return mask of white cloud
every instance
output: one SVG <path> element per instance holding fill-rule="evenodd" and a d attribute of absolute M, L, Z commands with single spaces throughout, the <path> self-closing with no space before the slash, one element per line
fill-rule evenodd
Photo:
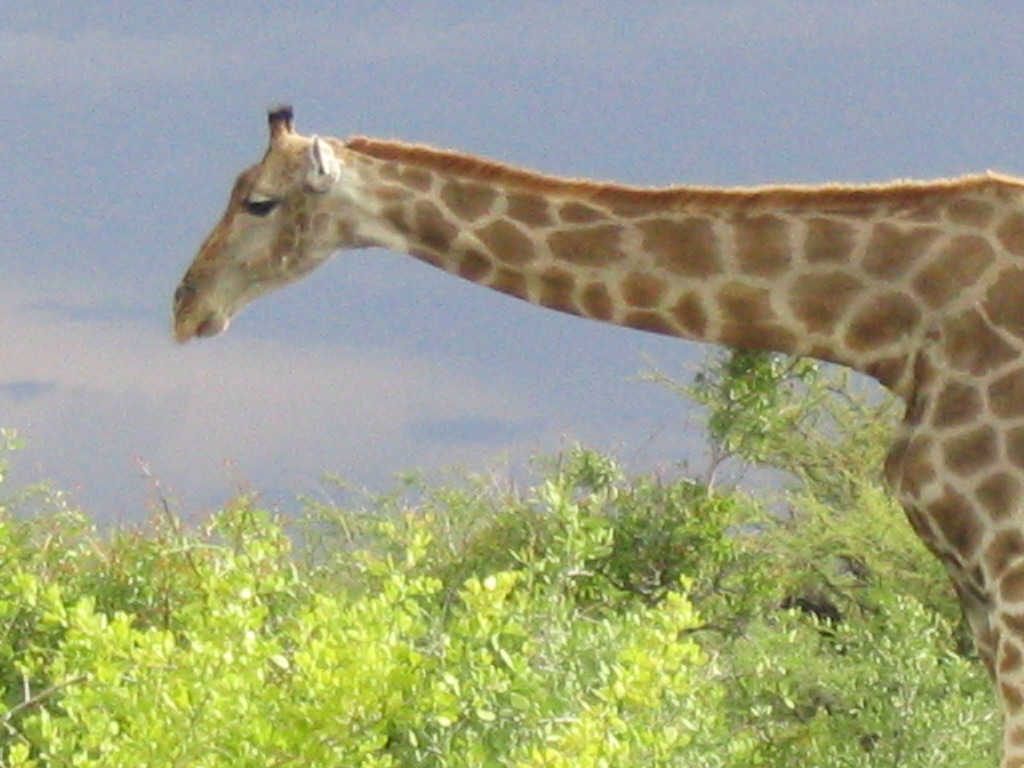
<path fill-rule="evenodd" d="M 138 457 L 185 499 L 202 501 L 231 492 L 225 462 L 234 462 L 257 488 L 284 487 L 299 491 L 327 470 L 358 481 L 382 481 L 381 474 L 420 464 L 443 465 L 484 456 L 488 449 L 507 450 L 508 433 L 499 427 L 531 420 L 526 404 L 501 383 L 488 382 L 411 355 L 398 359 L 381 353 L 335 345 L 298 348 L 282 343 L 232 337 L 177 347 L 167 338 L 155 337 L 147 327 L 121 319 L 83 322 L 30 310 L 36 298 L 0 287 L 0 326 L 5 327 L 5 341 L 0 353 L 0 384 L 13 384 L 6 396 L 1 386 L 2 426 L 18 428 L 30 446 L 14 463 L 21 473 L 54 478 L 58 485 L 78 489 L 86 503 L 113 504 L 112 514 L 138 515 L 132 504 L 144 492 L 134 463 Z M 457 423 L 473 418 L 494 424 L 501 447 L 473 440 L 462 443 L 412 441 L 407 438 L 426 418 Z M 428 444 L 433 454 L 421 455 Z"/>

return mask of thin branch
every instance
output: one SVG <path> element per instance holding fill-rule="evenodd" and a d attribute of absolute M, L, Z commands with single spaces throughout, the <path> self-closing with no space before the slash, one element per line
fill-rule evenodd
<path fill-rule="evenodd" d="M 82 674 L 60 683 L 54 684 L 46 688 L 13 707 L 0 717 L 0 723 L 7 725 L 19 712 L 37 707 L 49 698 L 66 688 L 83 682 L 87 679 L 87 675 Z"/>

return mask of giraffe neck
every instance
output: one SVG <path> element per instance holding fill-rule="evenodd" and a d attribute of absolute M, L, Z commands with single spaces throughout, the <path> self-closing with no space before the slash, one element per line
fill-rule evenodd
<path fill-rule="evenodd" d="M 463 155 L 404 144 L 359 138 L 343 145 L 355 159 L 365 186 L 363 203 L 377 223 L 365 241 L 407 253 L 464 278 L 538 305 L 614 324 L 738 348 L 770 350 L 834 361 L 870 375 L 899 393 L 911 372 L 910 357 L 940 311 L 949 312 L 954 302 L 971 303 L 972 289 L 983 290 L 998 249 L 1024 250 L 1021 242 L 997 242 L 1010 228 L 1006 203 L 1024 190 L 1018 181 L 988 175 L 928 183 L 721 190 L 697 188 L 643 189 L 543 176 Z"/>

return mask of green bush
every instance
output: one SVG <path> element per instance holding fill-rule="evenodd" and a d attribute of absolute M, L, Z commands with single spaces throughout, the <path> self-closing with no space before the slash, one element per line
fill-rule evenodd
<path fill-rule="evenodd" d="M 102 534 L 60 494 L 42 487 L 8 492 L 0 459 L 0 569 L 0 761 L 15 768 L 158 766 L 577 767 L 635 766 L 725 768 L 756 766 L 984 766 L 994 764 L 998 729 L 993 695 L 965 639 L 955 601 L 936 562 L 921 547 L 882 488 L 876 468 L 891 421 L 890 404 L 873 394 L 858 394 L 820 367 L 767 356 L 736 356 L 710 364 L 689 393 L 708 408 L 713 469 L 700 481 L 685 477 L 630 477 L 610 458 L 582 448 L 537 463 L 539 477 L 528 488 L 501 487 L 475 477 L 435 487 L 413 480 L 357 509 L 313 503 L 299 522 L 278 519 L 244 496 L 195 527 L 185 527 L 165 505 L 147 525 Z M 785 479 L 752 492 L 721 486 L 719 468 L 729 464 L 770 470 Z"/>
<path fill-rule="evenodd" d="M 705 672 L 707 657 L 696 643 L 679 637 L 699 622 L 688 602 L 679 595 L 644 613 L 582 612 L 565 585 L 583 554 L 603 546 L 600 532 L 581 531 L 570 550 L 522 560 L 520 569 L 467 578 L 447 611 L 438 611 L 442 583 L 419 574 L 415 551 L 428 541 L 421 525 L 409 521 L 406 559 L 386 562 L 365 551 L 350 554 L 376 573 L 375 590 L 311 589 L 296 566 L 282 525 L 242 501 L 193 532 L 117 535 L 107 541 L 86 530 L 47 560 L 23 556 L 41 543 L 23 536 L 20 550 L 9 535 L 4 546 L 4 669 L 9 706 L 0 743 L 10 766 L 195 766 L 336 765 L 340 766 L 607 765 L 622 760 L 663 765 L 708 733 L 705 718 L 721 695 Z M 70 578 L 48 566 L 80 551 Z M 30 523 L 7 519 L 6 532 L 37 530 L 38 518 Z M 154 582 L 153 589 L 128 589 L 141 575 Z"/>

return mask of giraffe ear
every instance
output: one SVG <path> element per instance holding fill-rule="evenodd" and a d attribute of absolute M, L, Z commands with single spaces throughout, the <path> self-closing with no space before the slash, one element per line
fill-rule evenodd
<path fill-rule="evenodd" d="M 307 150 L 308 165 L 305 180 L 306 186 L 312 191 L 320 193 L 325 192 L 340 178 L 341 172 L 340 164 L 331 146 L 319 137 L 314 135 L 311 144 Z"/>

